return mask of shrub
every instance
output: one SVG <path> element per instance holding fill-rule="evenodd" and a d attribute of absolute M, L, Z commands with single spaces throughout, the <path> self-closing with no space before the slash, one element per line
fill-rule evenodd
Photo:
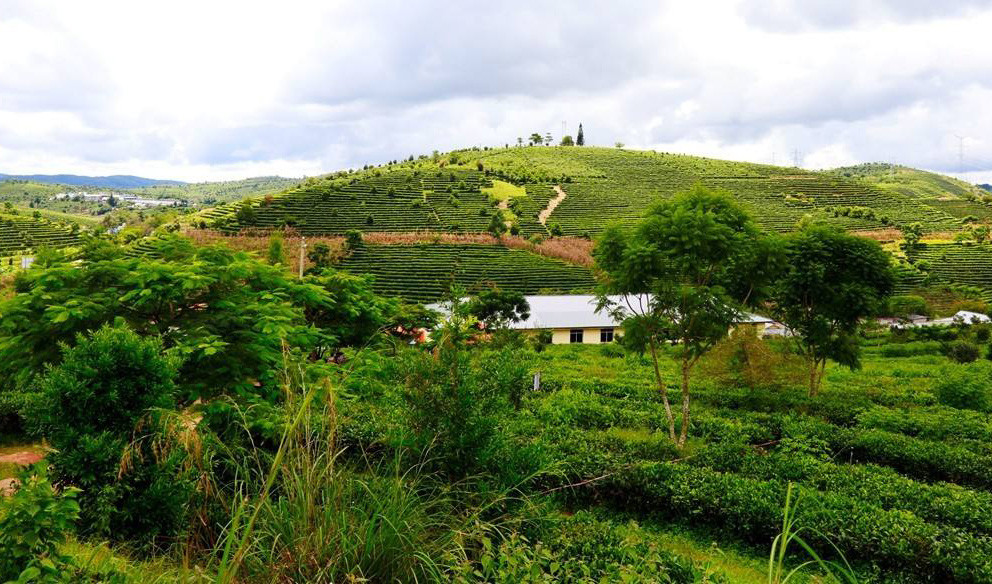
<path fill-rule="evenodd" d="M 42 398 L 29 417 L 50 441 L 55 450 L 49 457 L 54 477 L 60 482 L 82 487 L 80 525 L 81 531 L 149 543 L 161 536 L 172 536 L 178 531 L 186 502 L 191 493 L 190 484 L 176 478 L 176 459 L 156 461 L 149 451 L 133 454 L 130 472 L 121 475 L 122 458 L 140 421 L 149 420 L 148 429 L 155 427 L 155 411 L 174 406 L 173 398 L 178 362 L 163 355 L 161 343 L 156 337 L 144 339 L 129 329 L 105 326 L 88 337 L 79 336 L 75 347 L 63 349 L 63 363 L 50 369 L 41 382 Z"/>
<path fill-rule="evenodd" d="M 975 344 L 964 340 L 957 340 L 947 345 L 944 350 L 945 353 L 949 358 L 958 363 L 971 363 L 978 359 L 980 355 L 979 347 Z"/>
<path fill-rule="evenodd" d="M 0 581 L 59 583 L 72 581 L 67 573 L 72 560 L 60 553 L 59 547 L 66 539 L 79 515 L 80 506 L 76 500 L 79 489 L 69 487 L 58 493 L 47 478 L 46 468 L 43 463 L 21 473 L 17 490 L 9 499 L 0 499 Z"/>
<path fill-rule="evenodd" d="M 992 388 L 990 384 L 989 368 L 983 364 L 974 364 L 969 366 L 949 367 L 944 369 L 935 386 L 935 391 L 938 401 L 944 405 L 961 409 L 969 409 L 984 412 L 992 411 Z"/>

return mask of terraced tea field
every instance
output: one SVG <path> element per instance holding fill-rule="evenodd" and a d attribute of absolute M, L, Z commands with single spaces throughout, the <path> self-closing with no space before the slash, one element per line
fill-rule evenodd
<path fill-rule="evenodd" d="M 986 244 L 963 245 L 954 243 L 946 244 L 926 244 L 908 254 L 919 265 L 924 265 L 929 272 L 941 280 L 955 284 L 973 286 L 982 289 L 985 300 L 992 300 L 992 245 Z"/>
<path fill-rule="evenodd" d="M 235 203 L 202 213 L 202 221 L 230 232 L 243 228 L 293 226 L 305 234 L 340 234 L 350 229 L 399 232 L 422 230 L 473 232 L 485 231 L 498 202 L 483 192 L 495 177 L 526 188 L 526 196 L 515 197 L 510 203 L 521 235 L 546 234 L 554 224 L 566 235 L 596 235 L 610 222 L 631 222 L 643 216 L 653 203 L 699 183 L 727 190 L 739 198 L 767 230 L 790 231 L 807 214 L 851 230 L 872 230 L 921 222 L 927 232 L 959 230 L 965 217 L 992 217 L 992 208 L 957 188 L 936 197 L 932 191 L 940 188 L 929 184 L 927 193 L 917 193 L 910 188 L 883 188 L 861 177 L 673 154 L 600 148 L 527 147 L 503 149 L 458 151 L 448 156 L 460 164 L 424 159 L 310 181 L 292 191 L 252 203 L 252 212 L 239 214 Z M 563 188 L 568 195 L 543 224 L 537 218 L 553 197 L 555 184 Z"/>
<path fill-rule="evenodd" d="M 960 229 L 961 223 L 954 215 L 907 194 L 882 190 L 860 180 L 790 168 L 718 160 L 673 154 L 598 148 L 523 148 L 475 153 L 486 168 L 498 175 L 517 180 L 534 180 L 535 176 L 549 180 L 568 181 L 563 186 L 569 196 L 551 215 L 549 222 L 558 222 L 566 235 L 596 234 L 610 221 L 628 222 L 638 219 L 656 201 L 687 189 L 697 182 L 730 191 L 749 207 L 759 224 L 774 231 L 790 231 L 803 216 L 808 214 L 848 229 L 875 229 L 890 225 L 900 225 L 919 221 L 930 231 Z"/>
<path fill-rule="evenodd" d="M 70 228 L 44 219 L 37 219 L 15 215 L 0 215 L 0 256 L 20 253 L 46 246 L 51 247 L 65 247 L 78 243 L 78 234 L 72 232 Z"/>
<path fill-rule="evenodd" d="M 358 249 L 337 267 L 349 272 L 375 275 L 374 289 L 381 294 L 401 297 L 410 301 L 430 302 L 443 298 L 452 282 L 471 291 L 495 284 L 501 289 L 519 291 L 526 294 L 549 293 L 575 293 L 588 292 L 595 284 L 589 269 L 523 251 L 488 245 L 419 244 L 411 245 L 365 245 Z"/>

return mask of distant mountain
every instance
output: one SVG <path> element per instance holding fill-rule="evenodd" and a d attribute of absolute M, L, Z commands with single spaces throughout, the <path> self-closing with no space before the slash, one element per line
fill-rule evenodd
<path fill-rule="evenodd" d="M 984 184 L 978 184 L 977 186 L 982 189 L 992 192 L 992 184 L 988 184 L 986 183 Z"/>
<path fill-rule="evenodd" d="M 0 173 L 0 180 L 25 180 L 43 183 L 93 187 L 125 189 L 166 185 L 174 186 L 187 184 L 181 181 L 152 179 L 128 175 L 119 175 L 96 177 L 65 174 L 53 175 L 10 175 Z"/>

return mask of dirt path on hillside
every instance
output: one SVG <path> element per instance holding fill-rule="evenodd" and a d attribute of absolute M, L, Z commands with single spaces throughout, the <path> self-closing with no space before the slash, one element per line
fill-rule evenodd
<path fill-rule="evenodd" d="M 509 211 L 508 203 L 508 199 L 506 200 L 502 200 L 498 202 L 497 206 L 499 210 L 504 211 Z M 508 230 L 511 226 L 513 221 L 509 220 L 505 220 L 504 223 Z"/>
<path fill-rule="evenodd" d="M 560 185 L 556 185 L 552 188 L 556 191 L 557 195 L 554 199 L 550 200 L 546 208 L 539 213 L 538 218 L 539 222 L 543 225 L 546 225 L 547 220 L 556 207 L 565 199 L 567 195 Z"/>

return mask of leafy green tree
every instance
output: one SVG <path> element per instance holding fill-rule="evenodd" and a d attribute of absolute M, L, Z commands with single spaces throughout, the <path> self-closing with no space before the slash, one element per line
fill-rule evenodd
<path fill-rule="evenodd" d="M 240 205 L 236 214 L 236 218 L 239 224 L 246 225 L 254 225 L 257 220 L 257 214 L 253 206 L 250 202 L 246 201 Z"/>
<path fill-rule="evenodd" d="M 690 385 L 693 368 L 704 354 L 727 334 L 729 329 L 740 317 L 745 303 L 759 301 L 773 274 L 751 271 L 756 265 L 776 265 L 774 258 L 775 246 L 762 245 L 757 229 L 746 212 L 727 194 L 696 185 L 692 189 L 654 207 L 631 233 L 615 226 L 607 229 L 594 250 L 596 265 L 600 272 L 599 309 L 608 311 L 624 327 L 624 345 L 639 351 L 649 351 L 654 365 L 655 380 L 662 397 L 671 439 L 680 447 L 685 445 L 690 421 Z M 681 407 L 681 428 L 678 437 L 667 387 L 659 363 L 659 349 L 665 343 L 675 343 L 680 369 Z"/>
<path fill-rule="evenodd" d="M 848 234 L 836 228 L 822 225 L 813 225 L 790 236 L 786 244 L 787 266 L 777 284 L 774 300 L 777 318 L 788 326 L 795 336 L 799 353 L 809 362 L 809 395 L 817 395 L 827 360 L 833 360 L 852 369 L 859 367 L 860 350 L 857 333 L 861 320 L 882 311 L 894 284 L 894 276 L 889 257 L 877 242 Z"/>
<path fill-rule="evenodd" d="M 510 324 L 526 320 L 530 315 L 530 308 L 525 296 L 520 292 L 493 288 L 482 291 L 467 303 L 467 310 L 483 324 L 486 330 L 491 332 L 500 329 L 507 328 Z"/>
<path fill-rule="evenodd" d="M 497 212 L 493 214 L 492 213 L 490 221 L 487 227 L 487 232 L 499 239 L 507 230 L 506 224 L 500 212 Z"/>
<path fill-rule="evenodd" d="M 267 259 L 268 263 L 275 266 L 285 264 L 285 253 L 283 235 L 280 231 L 275 231 L 270 235 L 267 253 Z"/>
<path fill-rule="evenodd" d="M 307 258 L 313 265 L 313 270 L 320 271 L 332 265 L 332 259 L 331 248 L 326 243 L 320 242 L 316 242 L 307 252 Z"/>
<path fill-rule="evenodd" d="M 42 395 L 29 417 L 55 449 L 48 457 L 55 481 L 80 487 L 80 527 L 84 533 L 107 535 L 120 539 L 142 539 L 172 535 L 179 529 L 185 505 L 192 492 L 192 481 L 176 480 L 175 457 L 168 461 L 154 461 L 150 455 L 142 461 L 133 460 L 129 473 L 121 474 L 122 455 L 131 442 L 139 421 L 154 418 L 158 411 L 174 408 L 178 362 L 174 356 L 165 356 L 160 339 L 142 337 L 125 327 L 105 326 L 89 336 L 79 335 L 74 347 L 63 346 L 63 361 L 48 371 L 40 383 Z"/>
<path fill-rule="evenodd" d="M 582 125 L 580 122 L 578 129 L 576 139 L 576 145 L 580 146 L 584 146 L 585 142 L 584 138 L 584 134 Z"/>
<path fill-rule="evenodd" d="M 561 139 L 560 145 L 563 146 L 571 146 L 575 145 L 575 144 L 572 137 L 573 136 L 567 135 Z"/>
<path fill-rule="evenodd" d="M 539 145 L 543 144 L 543 136 L 538 132 L 534 132 L 529 136 L 529 141 L 531 145 Z"/>
<path fill-rule="evenodd" d="M 361 246 L 363 242 L 363 234 L 360 230 L 354 229 L 350 229 L 345 234 L 345 246 L 347 250 L 352 251 Z"/>
<path fill-rule="evenodd" d="M 194 247 L 188 239 L 171 236 L 152 240 L 151 253 L 158 257 L 124 257 L 118 247 L 94 244 L 86 247 L 79 262 L 64 260 L 43 269 L 22 271 L 15 280 L 15 295 L 0 302 L 0 380 L 9 386 L 23 386 L 47 364 L 56 364 L 61 358 L 59 343 L 74 344 L 78 334 L 97 329 L 105 324 L 121 321 L 143 336 L 160 336 L 166 348 L 178 351 L 184 358 L 180 374 L 183 390 L 190 399 L 232 391 L 258 393 L 260 387 L 275 389 L 283 354 L 283 340 L 290 347 L 312 348 L 319 338 L 319 330 L 306 324 L 304 314 L 308 306 L 324 306 L 329 291 L 314 281 L 298 281 L 280 268 L 222 246 Z"/>
<path fill-rule="evenodd" d="M 908 251 L 914 251 L 918 246 L 923 234 L 923 227 L 921 223 L 917 222 L 902 227 L 901 230 L 902 231 L 905 243 L 905 249 Z"/>

